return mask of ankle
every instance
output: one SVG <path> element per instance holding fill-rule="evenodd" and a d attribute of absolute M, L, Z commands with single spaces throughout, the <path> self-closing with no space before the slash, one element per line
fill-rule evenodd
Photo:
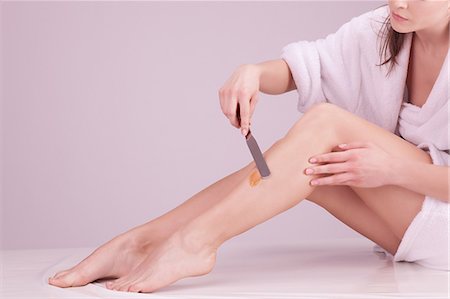
<path fill-rule="evenodd" d="M 187 251 L 193 254 L 198 254 L 204 257 L 208 258 L 215 257 L 217 250 L 221 243 L 216 241 L 212 234 L 211 234 L 205 230 L 195 226 L 191 224 L 189 224 L 182 228 L 175 233 L 177 239 L 181 242 L 181 246 Z"/>

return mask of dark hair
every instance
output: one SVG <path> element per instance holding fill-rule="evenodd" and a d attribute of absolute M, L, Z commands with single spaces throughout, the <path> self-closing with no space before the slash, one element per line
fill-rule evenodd
<path fill-rule="evenodd" d="M 382 41 L 379 52 L 380 55 L 380 64 L 376 66 L 381 66 L 385 64 L 390 62 L 389 69 L 387 75 L 391 72 L 397 62 L 396 57 L 402 48 L 404 41 L 405 37 L 405 33 L 400 33 L 394 30 L 391 25 L 390 19 L 390 15 L 388 14 L 384 21 L 382 26 L 378 34 L 379 39 L 381 37 Z M 387 53 L 389 49 L 390 58 L 387 59 L 388 53 Z M 385 4 L 379 7 L 387 6 L 389 4 Z M 383 59 L 384 55 L 384 62 L 381 62 Z"/>

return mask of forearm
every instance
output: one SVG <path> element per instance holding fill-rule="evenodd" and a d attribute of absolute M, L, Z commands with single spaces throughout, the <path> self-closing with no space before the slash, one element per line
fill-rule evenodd
<path fill-rule="evenodd" d="M 437 199 L 447 202 L 449 202 L 449 173 L 450 168 L 447 166 L 441 166 L 414 161 L 400 160 L 396 159 L 392 166 L 393 173 L 392 177 L 394 185 L 398 185 L 421 194 L 430 196 Z"/>
<path fill-rule="evenodd" d="M 286 62 L 282 58 L 277 60 L 272 60 L 255 64 L 258 68 L 260 73 L 260 91 L 264 93 L 273 95 L 280 94 L 296 89 L 296 86 L 289 68 Z"/>

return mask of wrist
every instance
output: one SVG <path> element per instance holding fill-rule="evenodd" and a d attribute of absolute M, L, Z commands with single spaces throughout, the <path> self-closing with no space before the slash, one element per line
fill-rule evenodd
<path fill-rule="evenodd" d="M 259 79 L 261 79 L 262 75 L 263 75 L 265 66 L 264 63 L 260 63 L 256 64 L 252 64 L 253 68 L 254 66 L 255 71 L 257 74 Z"/>
<path fill-rule="evenodd" d="M 244 68 L 253 73 L 254 73 L 260 80 L 262 75 L 264 67 L 261 62 L 260 64 L 247 64 L 241 65 L 241 68 Z"/>
<path fill-rule="evenodd" d="M 270 62 L 266 61 L 258 63 L 252 63 L 241 65 L 241 67 L 246 69 L 258 78 L 260 82 L 264 75 L 265 76 L 267 73 L 268 70 L 270 73 Z"/>

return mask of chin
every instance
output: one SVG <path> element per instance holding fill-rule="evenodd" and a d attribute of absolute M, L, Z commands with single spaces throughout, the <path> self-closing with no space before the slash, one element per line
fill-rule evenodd
<path fill-rule="evenodd" d="M 394 28 L 393 27 L 394 31 L 398 32 L 396 33 L 400 33 L 404 34 L 412 32 L 413 31 L 407 30 L 398 30 Z"/>
<path fill-rule="evenodd" d="M 397 26 L 391 23 L 391 26 L 393 30 L 399 33 L 408 33 L 413 32 L 410 28 L 406 28 L 399 26 Z"/>

